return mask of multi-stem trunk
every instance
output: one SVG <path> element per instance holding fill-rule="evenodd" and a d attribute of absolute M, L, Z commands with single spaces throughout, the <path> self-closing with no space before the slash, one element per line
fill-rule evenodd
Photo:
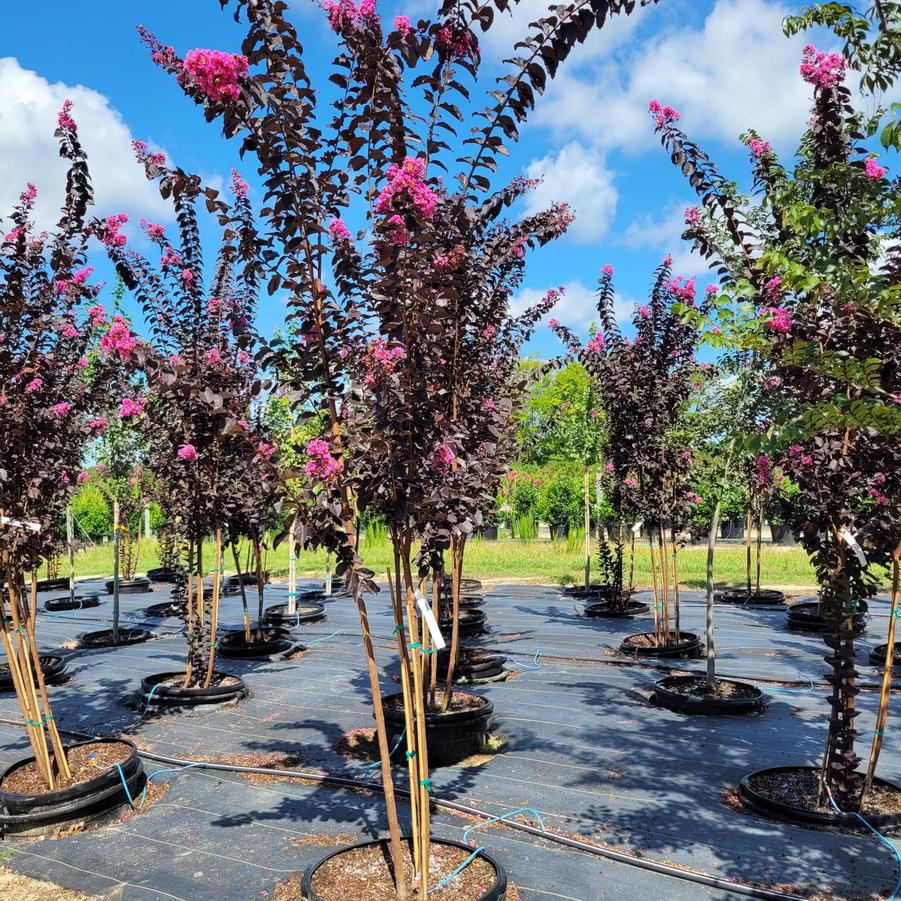
<path fill-rule="evenodd" d="M 234 541 L 230 542 L 234 563 L 236 568 L 239 587 L 242 603 L 242 610 L 245 641 L 247 644 L 251 644 L 251 634 L 248 604 L 246 588 L 240 563 L 240 559 L 238 550 Z"/>
<path fill-rule="evenodd" d="M 828 631 L 823 639 L 832 652 L 825 659 L 832 671 L 827 680 L 832 688 L 830 700 L 831 710 L 822 770 L 826 786 L 830 789 L 837 805 L 844 810 L 854 810 L 858 797 L 856 770 L 860 759 L 855 752 L 854 745 L 857 732 L 854 722 L 857 715 L 855 699 L 859 691 L 856 685 L 857 673 L 855 663 L 854 630 L 853 619 L 858 603 L 851 594 L 844 543 L 837 529 L 833 529 L 833 539 L 838 562 L 832 583 L 823 593 L 823 605 Z"/>
<path fill-rule="evenodd" d="M 717 533 L 719 526 L 722 499 L 720 495 L 715 502 L 708 539 L 706 566 L 706 633 L 707 655 L 707 682 L 709 687 L 715 686 L 716 680 L 716 661 L 714 635 L 714 561 Z"/>
<path fill-rule="evenodd" d="M 254 540 L 255 546 L 256 575 L 258 602 L 257 636 L 262 642 L 263 634 L 264 602 L 264 575 L 262 558 L 263 554 L 262 540 L 256 535 Z"/>
<path fill-rule="evenodd" d="M 461 534 L 454 534 L 451 539 L 452 563 L 452 587 L 451 642 L 444 696 L 440 712 L 446 713 L 451 704 L 453 689 L 453 682 L 459 649 L 460 592 L 465 536 Z"/>

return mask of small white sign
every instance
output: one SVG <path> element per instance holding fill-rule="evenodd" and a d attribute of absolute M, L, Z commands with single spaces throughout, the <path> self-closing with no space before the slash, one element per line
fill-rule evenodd
<path fill-rule="evenodd" d="M 417 594 L 416 598 L 418 606 L 429 631 L 433 645 L 438 650 L 444 649 L 446 644 L 432 610 L 424 596 Z"/>
<path fill-rule="evenodd" d="M 844 526 L 840 532 L 841 537 L 854 553 L 862 566 L 867 566 L 867 559 L 855 536 Z"/>
<path fill-rule="evenodd" d="M 643 527 L 644 521 L 640 520 L 634 524 L 631 528 L 633 533 L 637 535 Z"/>
<path fill-rule="evenodd" d="M 20 528 L 26 528 L 35 533 L 42 531 L 39 523 L 30 521 L 22 521 L 10 519 L 9 517 L 4 516 L 0 516 L 0 525 L 9 525 Z"/>

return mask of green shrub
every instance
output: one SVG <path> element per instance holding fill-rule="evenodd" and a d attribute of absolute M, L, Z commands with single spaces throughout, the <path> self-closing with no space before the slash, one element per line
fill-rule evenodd
<path fill-rule="evenodd" d="M 72 500 L 73 513 L 76 521 L 75 529 L 77 538 L 98 542 L 112 536 L 112 511 L 107 500 L 98 488 L 90 484 L 85 484 L 77 491 Z"/>

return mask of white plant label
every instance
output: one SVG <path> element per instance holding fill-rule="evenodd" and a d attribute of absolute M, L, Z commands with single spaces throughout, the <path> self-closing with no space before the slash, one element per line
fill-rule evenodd
<path fill-rule="evenodd" d="M 416 598 L 419 609 L 430 633 L 433 645 L 438 650 L 444 649 L 446 644 L 432 610 L 424 596 L 418 594 Z"/>
<path fill-rule="evenodd" d="M 643 520 L 640 520 L 634 524 L 631 528 L 633 533 L 637 535 L 640 531 L 643 526 L 644 522 Z"/>
<path fill-rule="evenodd" d="M 840 535 L 856 556 L 862 566 L 867 566 L 867 559 L 862 549 L 853 534 L 846 528 L 842 528 Z"/>
<path fill-rule="evenodd" d="M 0 519 L 0 524 L 5 525 L 9 525 L 20 528 L 26 528 L 35 533 L 42 531 L 39 523 L 30 521 L 22 521 L 10 519 L 9 517 L 3 516 Z"/>

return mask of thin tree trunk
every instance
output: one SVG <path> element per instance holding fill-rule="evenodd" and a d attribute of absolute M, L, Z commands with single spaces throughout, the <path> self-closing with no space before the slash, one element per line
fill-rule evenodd
<path fill-rule="evenodd" d="M 886 659 L 884 667 L 880 697 L 866 777 L 861 792 L 858 810 L 863 812 L 865 799 L 872 786 L 877 764 L 881 751 L 888 714 L 894 657 L 894 648 L 899 599 L 899 571 L 898 552 L 897 550 L 892 566 L 892 575 L 891 606 L 888 629 Z"/>
<path fill-rule="evenodd" d="M 721 497 L 718 497 L 714 508 L 708 540 L 706 568 L 706 633 L 707 655 L 707 681 L 709 689 L 716 684 L 716 660 L 714 636 L 714 560 L 717 532 L 719 525 L 721 506 Z"/>
<path fill-rule="evenodd" d="M 761 587 L 761 559 L 763 513 L 762 504 L 758 510 L 757 523 L 756 548 L 756 596 L 759 598 Z"/>
<path fill-rule="evenodd" d="M 752 540 L 751 535 L 753 519 L 752 508 L 752 502 L 750 501 L 746 512 L 745 525 L 746 570 L 746 576 L 747 594 L 749 598 L 752 593 Z"/>
<path fill-rule="evenodd" d="M 71 504 L 66 506 L 66 524 L 67 546 L 69 570 L 69 591 L 70 601 L 74 603 L 75 597 L 75 560 L 74 537 L 74 518 Z"/>
<path fill-rule="evenodd" d="M 251 633 L 249 619 L 249 612 L 247 595 L 240 563 L 239 554 L 236 548 L 235 542 L 231 540 L 230 544 L 234 561 L 236 568 L 242 603 L 243 619 L 245 638 L 245 642 L 249 645 L 251 642 Z M 289 588 L 289 599 L 290 597 L 290 586 Z"/>
<path fill-rule="evenodd" d="M 221 529 L 217 527 L 215 534 L 215 567 L 213 571 L 213 581 L 210 614 L 210 627 L 207 670 L 204 682 L 204 688 L 208 688 L 211 684 L 214 671 L 218 621 L 219 598 L 222 572 L 222 534 Z"/>
<path fill-rule="evenodd" d="M 264 596 L 264 574 L 262 558 L 262 540 L 255 536 L 256 575 L 258 599 L 258 611 L 257 632 L 261 642 L 263 638 Z"/>
<path fill-rule="evenodd" d="M 292 517 L 288 538 L 289 560 L 288 587 L 288 598 L 287 611 L 288 615 L 292 616 L 296 614 L 297 583 L 296 579 L 297 571 L 297 546 L 295 532 L 297 521 L 297 516 Z"/>
<path fill-rule="evenodd" d="M 586 468 L 584 476 L 584 521 L 585 543 L 584 586 L 585 590 L 588 591 L 590 587 L 591 569 L 591 541 L 590 518 L 590 478 L 588 469 Z"/>
<path fill-rule="evenodd" d="M 664 644 L 669 644 L 671 639 L 670 626 L 670 614 L 669 597 L 670 579 L 669 564 L 667 558 L 667 545 L 665 533 L 665 526 L 662 522 L 659 527 L 659 549 L 661 565 L 661 579 L 663 614 L 663 626 Z"/>
<path fill-rule="evenodd" d="M 658 647 L 662 644 L 661 635 L 661 619 L 662 607 L 659 596 L 656 563 L 656 551 L 654 547 L 652 530 L 649 529 L 648 540 L 651 562 L 653 594 L 654 603 L 653 607 L 654 613 L 654 621 L 655 641 Z"/>
<path fill-rule="evenodd" d="M 451 642 L 447 674 L 445 682 L 445 692 L 441 707 L 441 712 L 446 713 L 450 706 L 453 693 L 453 681 L 459 648 L 460 587 L 465 536 L 454 534 L 451 539 L 452 563 L 452 620 Z"/>
<path fill-rule="evenodd" d="M 678 551 L 677 538 L 675 528 L 672 528 L 671 533 L 672 557 L 671 555 L 672 564 L 671 568 L 673 585 L 673 599 L 675 631 L 675 637 L 676 643 L 680 641 L 681 616 L 680 607 L 680 594 L 678 564 Z"/>

